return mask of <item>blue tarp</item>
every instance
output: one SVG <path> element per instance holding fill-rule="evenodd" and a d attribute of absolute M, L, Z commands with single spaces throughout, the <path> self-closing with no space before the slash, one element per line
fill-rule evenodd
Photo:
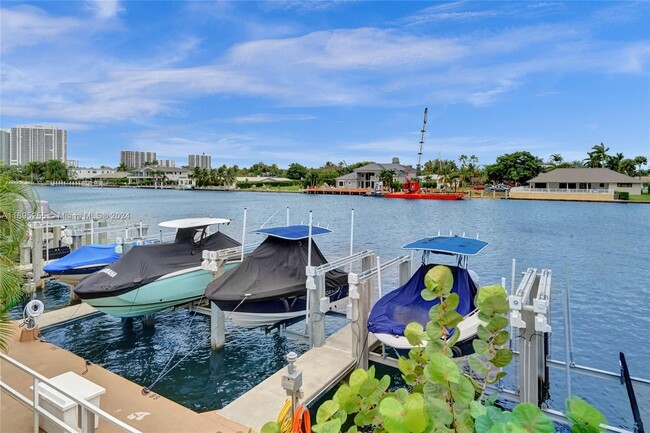
<path fill-rule="evenodd" d="M 309 234 L 309 225 L 292 225 L 290 226 L 281 226 L 255 230 L 254 233 L 264 234 L 270 236 L 288 240 L 298 240 L 308 238 Z M 320 227 L 312 226 L 312 236 L 314 236 L 331 232 L 331 230 Z"/>
<path fill-rule="evenodd" d="M 116 244 L 110 245 L 88 245 L 82 246 L 64 257 L 50 263 L 43 268 L 45 272 L 52 274 L 63 272 L 78 267 L 83 266 L 107 264 L 112 264 L 122 256 L 115 252 Z"/>
<path fill-rule="evenodd" d="M 424 281 L 424 275 L 436 264 L 428 264 L 420 267 L 414 274 L 407 283 L 382 297 L 375 305 L 372 310 L 368 322 L 368 330 L 375 333 L 382 333 L 401 336 L 407 324 L 411 322 L 417 322 L 425 326 L 429 320 L 428 313 L 431 307 L 437 304 L 439 300 L 425 301 L 421 296 L 421 291 L 425 288 Z M 472 281 L 467 270 L 459 267 L 448 266 L 451 270 L 454 278 L 453 293 L 458 293 L 460 301 L 456 311 L 464 317 L 475 309 L 474 298 L 478 289 Z"/>
<path fill-rule="evenodd" d="M 434 236 L 417 240 L 402 247 L 403 249 L 431 251 L 436 253 L 458 255 L 476 255 L 490 243 L 475 239 L 457 236 Z"/>

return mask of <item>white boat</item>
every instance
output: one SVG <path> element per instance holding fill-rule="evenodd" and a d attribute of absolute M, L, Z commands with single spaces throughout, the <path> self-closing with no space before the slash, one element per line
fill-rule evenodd
<path fill-rule="evenodd" d="M 170 243 L 143 245 L 133 247 L 119 260 L 82 280 L 74 291 L 82 300 L 97 309 L 108 314 L 119 317 L 134 317 L 152 313 L 199 299 L 203 296 L 205 287 L 212 279 L 212 273 L 201 268 L 202 250 L 213 251 L 237 247 L 241 244 L 220 231 L 209 234 L 208 226 L 228 224 L 230 220 L 218 218 L 189 218 L 162 222 L 159 226 L 177 229 L 175 241 Z M 236 261 L 226 264 L 226 270 L 236 266 Z"/>
<path fill-rule="evenodd" d="M 383 343 L 396 349 L 407 350 L 413 347 L 404 335 L 405 326 L 411 322 L 419 322 L 424 328 L 429 320 L 429 311 L 439 300 L 425 301 L 420 294 L 425 287 L 424 278 L 429 270 L 438 264 L 430 261 L 431 253 L 455 257 L 457 261 L 456 267 L 447 265 L 452 272 L 454 280 L 452 292 L 459 295 L 460 301 L 456 311 L 465 318 L 458 325 L 459 338 L 454 349 L 457 356 L 469 354 L 473 351 L 472 340 L 476 338 L 478 326 L 483 322 L 478 319 L 478 311 L 474 304 L 474 299 L 479 289 L 478 275 L 473 271 L 467 269 L 467 256 L 479 254 L 489 244 L 481 240 L 456 236 L 436 236 L 421 239 L 405 245 L 402 249 L 423 251 L 422 264 L 405 284 L 381 297 L 373 307 L 368 320 L 368 329 Z"/>

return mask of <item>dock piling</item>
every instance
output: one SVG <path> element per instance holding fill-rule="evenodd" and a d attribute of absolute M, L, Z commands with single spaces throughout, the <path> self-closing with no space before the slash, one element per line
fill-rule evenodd
<path fill-rule="evenodd" d="M 211 335 L 210 339 L 211 343 L 211 350 L 216 351 L 222 349 L 225 345 L 225 314 L 214 302 L 210 302 L 211 320 Z"/>

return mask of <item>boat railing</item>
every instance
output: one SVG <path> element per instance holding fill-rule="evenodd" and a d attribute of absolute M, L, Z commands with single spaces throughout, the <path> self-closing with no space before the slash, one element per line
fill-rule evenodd
<path fill-rule="evenodd" d="M 80 415 L 81 421 L 81 433 L 91 433 L 95 431 L 95 417 L 98 417 L 118 428 L 121 432 L 140 433 L 140 431 L 121 421 L 82 398 L 80 398 L 62 389 L 42 375 L 1 352 L 0 354 L 0 360 L 7 362 L 32 378 L 32 398 L 30 399 L 10 386 L 0 379 L 0 389 L 7 393 L 34 413 L 34 431 L 39 432 L 40 417 L 44 417 L 49 421 L 55 424 L 66 432 L 75 433 L 79 432 L 78 429 L 65 423 L 47 410 L 40 402 L 43 397 L 43 388 L 42 384 L 47 386 L 71 400 L 77 405 L 81 411 Z"/>

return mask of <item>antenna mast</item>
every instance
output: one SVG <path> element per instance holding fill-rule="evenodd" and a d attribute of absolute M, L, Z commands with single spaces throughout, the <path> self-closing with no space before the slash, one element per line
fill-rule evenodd
<path fill-rule="evenodd" d="M 425 129 L 426 131 L 427 115 L 428 109 L 425 107 L 424 111 L 423 124 L 421 131 L 421 138 L 419 143 L 418 162 L 416 168 L 416 180 L 421 174 L 421 161 L 423 150 L 424 139 Z"/>

